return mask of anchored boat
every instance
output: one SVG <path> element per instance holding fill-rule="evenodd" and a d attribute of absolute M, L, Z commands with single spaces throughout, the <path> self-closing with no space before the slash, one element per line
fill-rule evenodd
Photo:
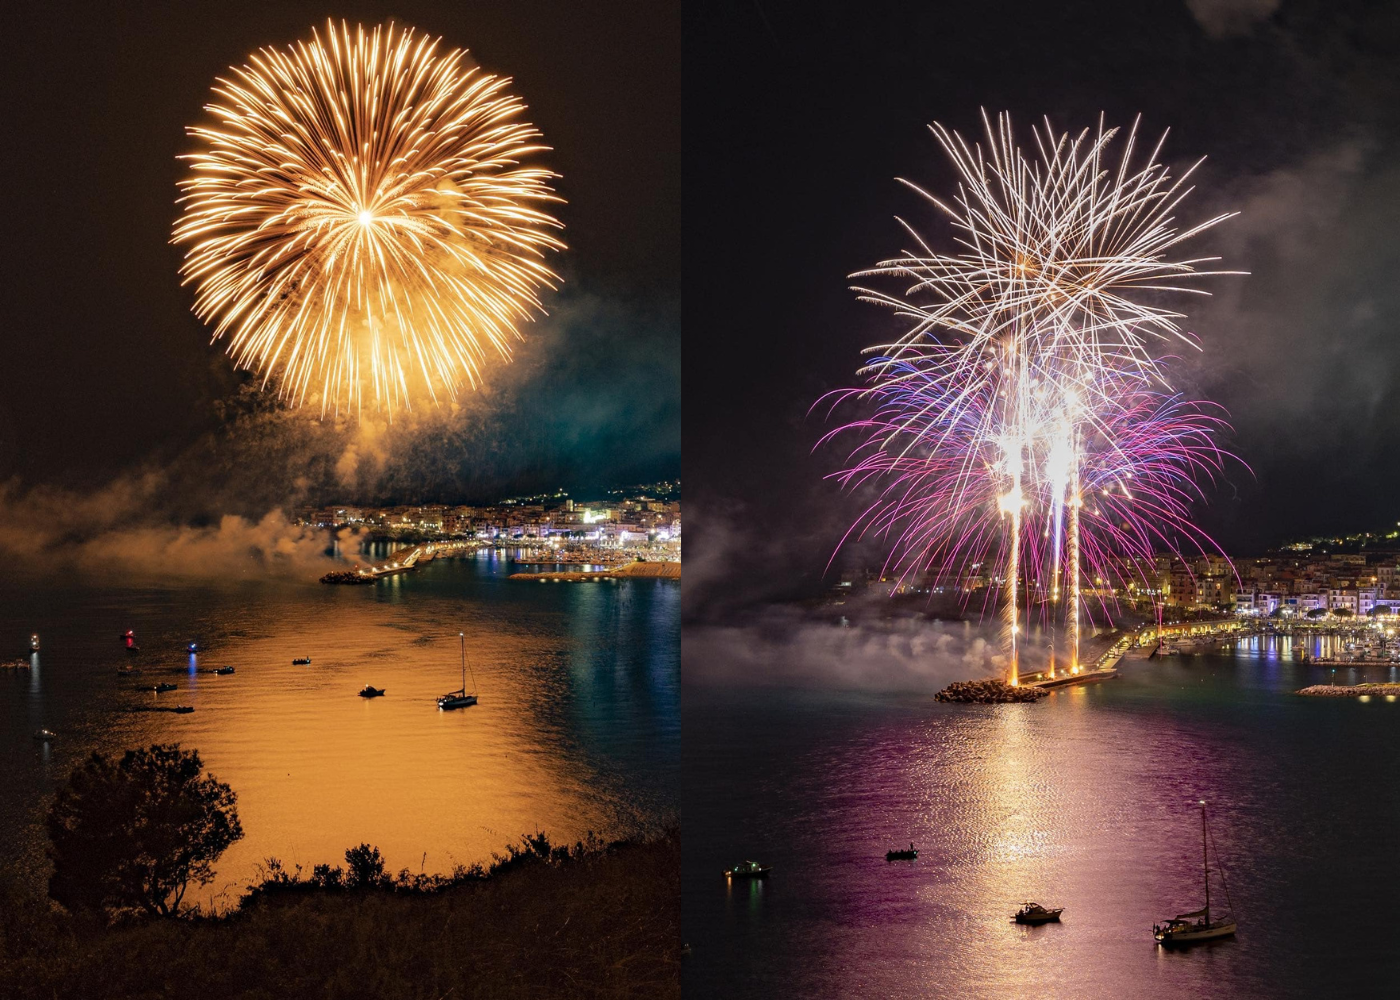
<path fill-rule="evenodd" d="M 448 693 L 438 699 L 437 704 L 440 709 L 446 710 L 467 707 L 478 703 L 473 669 L 473 691 L 468 694 L 465 684 L 467 669 L 467 664 L 465 658 L 465 646 L 464 633 L 459 633 L 459 639 L 461 643 L 462 684 L 461 690 Z"/>
<path fill-rule="evenodd" d="M 764 865 L 751 861 L 744 861 L 725 871 L 725 877 L 731 879 L 754 878 L 767 878 L 772 869 L 772 865 Z"/>
<path fill-rule="evenodd" d="M 1152 927 L 1155 941 L 1165 946 L 1186 945 L 1231 936 L 1236 933 L 1236 923 L 1233 916 L 1212 920 L 1210 897 L 1208 844 L 1210 840 L 1205 801 L 1200 802 L 1202 823 L 1203 877 L 1205 904 L 1202 909 L 1178 915 Z M 1218 855 L 1217 860 L 1228 908 L 1232 909 L 1223 867 L 1219 866 Z"/>
<path fill-rule="evenodd" d="M 1034 925 L 1039 925 L 1050 922 L 1059 922 L 1064 908 L 1047 908 L 1037 903 L 1028 901 L 1023 906 L 1014 916 L 1014 921 L 1019 924 Z"/>
<path fill-rule="evenodd" d="M 918 851 L 911 842 L 908 849 L 898 849 L 887 851 L 886 856 L 887 863 L 896 860 L 913 860 L 918 858 Z"/>

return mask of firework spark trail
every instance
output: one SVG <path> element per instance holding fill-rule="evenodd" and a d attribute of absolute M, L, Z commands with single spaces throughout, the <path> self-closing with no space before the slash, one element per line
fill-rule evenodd
<path fill-rule="evenodd" d="M 846 487 L 883 480 L 881 494 L 846 535 L 874 534 L 892 543 L 885 569 L 901 582 L 930 571 L 941 581 L 964 581 L 972 570 L 999 563 L 1005 599 L 1011 682 L 1016 682 L 1021 600 L 1068 590 L 1071 670 L 1077 670 L 1082 579 L 1124 580 L 1161 545 L 1173 550 L 1181 537 L 1200 548 L 1212 544 L 1191 524 L 1190 506 L 1203 497 L 1198 480 L 1220 474 L 1227 456 L 1215 442 L 1228 425 L 1205 404 L 1188 401 L 1170 386 L 1169 360 L 1157 345 L 1197 341 L 1180 326 L 1186 315 L 1160 303 L 1173 292 L 1205 293 L 1183 282 L 1231 272 L 1207 268 L 1216 258 L 1177 258 L 1180 244 L 1231 216 L 1220 215 L 1185 229 L 1174 220 L 1195 165 L 1175 180 L 1158 159 L 1164 139 L 1136 166 L 1137 125 L 1129 130 L 1116 166 L 1107 162 L 1116 129 L 1060 135 L 1048 123 L 1033 132 L 1035 153 L 1027 157 L 1016 144 L 1008 116 L 984 119 L 985 143 L 972 143 L 937 124 L 932 131 L 960 177 L 956 195 L 947 203 L 909 184 L 948 217 L 958 251 L 940 254 L 907 223 L 901 223 L 920 249 L 854 276 L 902 281 L 898 294 L 858 286 L 858 297 L 891 308 L 911 324 L 899 341 L 878 348 L 862 371 L 868 385 L 832 394 L 833 405 L 853 398 L 874 406 L 874 413 L 826 435 L 859 434 L 848 467 L 835 475 Z"/>
<path fill-rule="evenodd" d="M 283 51 L 265 47 L 214 86 L 215 101 L 205 108 L 217 124 L 189 128 L 200 148 L 189 156 L 172 241 L 189 245 L 181 275 L 197 287 L 195 313 L 225 337 L 237 365 L 260 372 L 297 405 L 318 399 L 322 412 L 358 411 L 367 399 L 387 411 L 477 386 L 489 356 L 509 357 L 520 326 L 542 311 L 538 293 L 559 279 L 544 263 L 545 252 L 564 248 L 547 205 L 561 201 L 550 188 L 553 172 L 525 163 L 546 150 L 535 127 L 519 120 L 525 106 L 506 89 L 510 81 L 469 66 L 463 49 L 439 53 L 437 40 L 388 24 L 370 30 L 327 21 L 326 31 Z"/>

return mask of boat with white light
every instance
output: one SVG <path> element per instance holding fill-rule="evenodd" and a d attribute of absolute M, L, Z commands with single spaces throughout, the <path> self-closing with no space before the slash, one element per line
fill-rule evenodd
<path fill-rule="evenodd" d="M 461 689 L 445 694 L 437 700 L 438 709 L 447 710 L 467 707 L 477 704 L 478 700 L 473 669 L 473 690 L 469 693 L 466 689 L 466 683 L 467 665 L 465 657 L 465 646 L 464 633 L 458 633 L 461 646 L 462 684 Z"/>
<path fill-rule="evenodd" d="M 1187 945 L 1232 936 L 1236 933 L 1236 922 L 1233 915 L 1213 920 L 1211 911 L 1208 843 L 1210 838 L 1206 811 L 1206 802 L 1201 800 L 1203 875 L 1205 904 L 1202 909 L 1178 915 L 1153 926 L 1154 939 L 1163 946 Z M 1232 910 L 1225 874 L 1216 857 L 1228 907 Z"/>

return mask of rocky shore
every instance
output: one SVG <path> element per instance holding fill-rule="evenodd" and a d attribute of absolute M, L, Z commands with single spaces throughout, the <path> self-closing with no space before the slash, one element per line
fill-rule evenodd
<path fill-rule="evenodd" d="M 1298 690 L 1296 694 L 1319 697 L 1356 697 L 1373 695 L 1384 696 L 1393 696 L 1400 695 L 1400 683 L 1362 683 L 1354 685 L 1314 685 Z"/>
<path fill-rule="evenodd" d="M 1037 688 L 1021 686 L 1012 686 L 998 679 L 955 682 L 936 694 L 935 701 L 946 702 L 988 704 L 1033 702 L 1044 698 L 1048 693 Z"/>
<path fill-rule="evenodd" d="M 336 571 L 325 574 L 319 580 L 324 584 L 336 584 L 351 585 L 370 584 L 376 582 L 375 577 L 365 575 L 355 571 Z"/>

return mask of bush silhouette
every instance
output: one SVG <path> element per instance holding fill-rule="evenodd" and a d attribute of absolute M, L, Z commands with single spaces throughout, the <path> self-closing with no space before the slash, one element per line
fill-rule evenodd
<path fill-rule="evenodd" d="M 345 856 L 349 871 L 348 883 L 350 887 L 368 888 L 376 886 L 384 881 L 384 862 L 377 847 L 372 847 L 365 842 L 358 846 L 347 850 Z"/>
<path fill-rule="evenodd" d="M 117 764 L 97 752 L 73 772 L 66 786 L 60 790 L 46 818 L 54 871 L 49 883 L 49 896 L 71 911 L 104 911 L 112 915 L 132 912 L 163 916 L 177 913 L 189 884 L 206 884 L 213 879 L 212 864 L 227 847 L 244 835 L 235 810 L 236 797 L 230 787 L 205 774 L 197 751 L 183 751 L 178 744 L 164 744 L 127 752 Z"/>

